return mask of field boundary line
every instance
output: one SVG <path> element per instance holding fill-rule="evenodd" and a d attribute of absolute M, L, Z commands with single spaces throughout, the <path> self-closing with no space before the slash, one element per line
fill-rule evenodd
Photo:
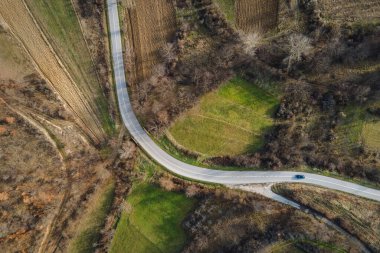
<path fill-rule="evenodd" d="M 256 136 L 258 136 L 260 135 L 252 131 L 247 129 L 233 124 L 227 121 L 220 119 L 207 116 L 201 114 L 193 113 L 188 114 L 194 116 L 203 118 L 211 120 L 222 123 L 229 125 L 233 127 L 241 130 L 252 134 Z"/>
<path fill-rule="evenodd" d="M 29 56 L 32 60 L 33 64 L 40 75 L 44 77 L 58 96 L 70 110 L 75 116 L 77 123 L 80 122 L 80 127 L 86 129 L 87 135 L 95 140 L 99 142 L 104 139 L 104 132 L 98 118 L 93 115 L 89 115 L 89 120 L 93 122 L 96 127 L 95 132 L 90 128 L 82 118 L 63 96 L 58 92 L 50 79 L 46 76 L 37 62 L 38 62 L 32 55 L 20 37 L 16 33 L 12 31 L 13 28 L 9 24 L 10 30 L 14 37 L 18 40 Z M 82 108 L 89 113 L 96 115 L 89 101 L 84 100 L 85 96 L 81 96 L 81 91 L 70 75 L 59 56 L 57 54 L 39 25 L 37 21 L 34 17 L 25 1 L 26 0 L 19 0 L 24 7 L 29 16 L 43 41 L 54 58 L 54 59 L 72 85 L 72 90 L 67 92 L 71 93 L 78 94 L 78 101 Z"/>

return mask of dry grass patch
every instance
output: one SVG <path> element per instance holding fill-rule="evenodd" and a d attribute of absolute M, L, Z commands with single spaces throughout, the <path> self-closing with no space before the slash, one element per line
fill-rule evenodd
<path fill-rule="evenodd" d="M 74 80 L 55 53 L 41 32 L 40 27 L 36 24 L 22 0 L 5 0 L 0 2 L 0 13 L 15 34 L 19 39 L 34 61 L 40 71 L 66 103 L 71 111 L 75 116 L 76 121 L 87 134 L 94 142 L 100 142 L 105 139 L 105 135 L 99 117 L 96 104 L 94 100 L 90 99 L 84 94 L 82 89 Z"/>
<path fill-rule="evenodd" d="M 356 197 L 351 195 L 333 191 L 326 189 L 317 187 L 298 184 L 281 184 L 274 187 L 275 191 L 281 194 L 313 209 L 325 215 L 328 219 L 332 220 L 370 246 L 374 252 L 378 252 L 380 249 L 380 204 L 376 202 Z"/>
<path fill-rule="evenodd" d="M 107 101 L 104 95 L 98 78 L 98 74 L 83 35 L 71 0 L 25 0 L 33 15 L 56 52 L 64 63 L 67 69 L 78 87 L 94 109 L 102 124 L 102 126 L 108 134 L 112 134 L 113 130 L 113 123 L 109 116 Z"/>
<path fill-rule="evenodd" d="M 276 27 L 278 19 L 279 4 L 279 0 L 214 0 L 215 3 L 219 8 L 225 16 L 228 21 L 237 28 L 244 31 L 249 33 L 256 32 L 264 32 Z"/>
<path fill-rule="evenodd" d="M 323 14 L 323 18 L 332 21 L 344 22 L 363 21 L 380 21 L 380 2 L 377 0 L 363 0 L 359 1 L 355 0 L 320 0 L 318 6 L 321 10 Z"/>
<path fill-rule="evenodd" d="M 33 72 L 33 67 L 29 60 L 25 54 L 23 54 L 22 48 L 18 46 L 16 41 L 11 35 L 4 31 L 5 32 L 0 32 L 0 70 L 1 68 L 0 75 L 0 81 L 5 81 L 9 79 L 16 81 L 22 81 L 23 77 Z"/>
<path fill-rule="evenodd" d="M 81 221 L 78 225 L 77 231 L 69 245 L 68 252 L 74 253 L 79 252 L 77 253 L 93 252 L 99 239 L 101 235 L 101 230 L 103 227 L 106 220 L 107 215 L 111 207 L 115 192 L 115 184 L 113 180 L 109 178 L 108 182 L 104 183 L 96 192 L 91 200 L 87 210 Z"/>

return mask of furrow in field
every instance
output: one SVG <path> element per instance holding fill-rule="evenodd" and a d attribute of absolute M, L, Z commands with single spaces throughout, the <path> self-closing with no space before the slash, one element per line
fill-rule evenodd
<path fill-rule="evenodd" d="M 236 0 L 235 4 L 236 14 L 236 24 L 237 28 L 242 30 L 246 32 L 264 32 L 276 27 L 278 18 L 278 8 L 279 0 Z"/>
<path fill-rule="evenodd" d="M 160 0 L 141 0 L 139 1 L 125 0 L 124 4 L 126 11 L 126 21 L 124 24 L 127 31 L 127 40 L 129 44 L 134 46 L 136 57 L 136 68 L 137 82 L 143 81 L 151 75 L 155 65 L 159 63 L 160 59 L 160 55 L 159 52 L 160 48 L 172 39 L 175 33 L 176 24 L 175 9 L 172 1 Z"/>
<path fill-rule="evenodd" d="M 22 0 L 2 0 L 0 3 L 0 13 L 3 18 L 8 24 L 15 35 L 20 41 L 33 60 L 38 69 L 51 85 L 53 89 L 57 92 L 66 103 L 73 113 L 77 122 L 86 132 L 91 139 L 95 142 L 99 142 L 103 141 L 105 136 L 101 124 L 96 115 L 94 108 L 81 91 L 78 86 L 73 80 L 69 73 L 56 54 L 48 41 L 43 34 L 40 28 L 33 18 L 26 5 Z"/>

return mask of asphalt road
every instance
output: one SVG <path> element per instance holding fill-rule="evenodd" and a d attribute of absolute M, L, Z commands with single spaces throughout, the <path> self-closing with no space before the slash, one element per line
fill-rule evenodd
<path fill-rule="evenodd" d="M 370 199 L 375 200 L 380 202 L 380 191 L 352 183 L 324 176 L 313 174 L 288 171 L 223 171 L 203 168 L 187 164 L 174 158 L 162 150 L 149 136 L 139 123 L 133 111 L 128 92 L 125 76 L 122 45 L 117 4 L 117 0 L 108 0 L 108 14 L 111 43 L 113 67 L 119 106 L 123 122 L 134 140 L 149 156 L 168 170 L 177 175 L 191 179 L 206 182 L 228 185 L 237 185 L 263 183 L 300 182 L 324 187 L 345 192 Z M 295 176 L 299 174 L 304 175 L 305 179 L 296 179 Z"/>

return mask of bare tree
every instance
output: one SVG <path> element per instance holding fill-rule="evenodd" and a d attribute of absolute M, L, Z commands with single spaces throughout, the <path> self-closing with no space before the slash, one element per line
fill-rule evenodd
<path fill-rule="evenodd" d="M 369 93 L 370 95 L 371 89 L 369 86 L 360 86 L 356 89 L 355 96 L 355 100 L 359 102 L 360 103 L 364 103 L 368 98 Z"/>
<path fill-rule="evenodd" d="M 256 50 L 259 45 L 261 41 L 261 37 L 258 33 L 254 33 L 246 34 L 240 33 L 240 36 L 243 42 L 244 48 L 245 53 L 251 56 L 253 56 L 256 54 Z"/>
<path fill-rule="evenodd" d="M 290 36 L 289 41 L 289 49 L 288 66 L 287 70 L 289 74 L 293 64 L 302 60 L 302 57 L 310 53 L 312 49 L 311 42 L 311 40 L 307 37 L 301 34 L 294 34 Z"/>
<path fill-rule="evenodd" d="M 176 49 L 174 43 L 166 43 L 161 49 L 160 51 L 162 55 L 167 62 L 171 62 L 176 59 Z"/>
<path fill-rule="evenodd" d="M 149 82 L 147 81 L 142 82 L 139 86 L 138 93 L 138 99 L 140 103 L 141 103 L 147 99 L 148 95 L 149 91 L 150 93 L 151 86 Z"/>

